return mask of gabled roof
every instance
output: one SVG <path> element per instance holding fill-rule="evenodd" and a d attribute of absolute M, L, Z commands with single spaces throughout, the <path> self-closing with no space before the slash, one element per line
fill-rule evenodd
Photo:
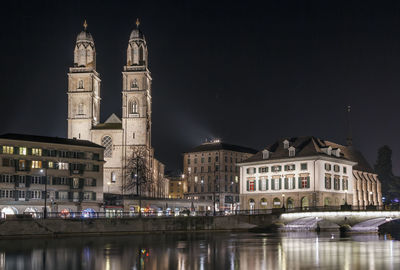
<path fill-rule="evenodd" d="M 257 150 L 251 148 L 235 145 L 219 142 L 208 142 L 210 143 L 205 143 L 195 147 L 189 151 L 184 153 L 186 153 L 201 152 L 206 151 L 227 150 L 236 152 L 240 152 L 253 154 L 257 153 Z"/>
<path fill-rule="evenodd" d="M 0 135 L 0 139 L 6 139 L 20 141 L 38 142 L 43 143 L 63 144 L 70 145 L 83 146 L 87 147 L 104 148 L 104 147 L 86 140 L 72 139 L 63 138 L 57 137 L 39 136 L 35 135 L 22 134 L 6 133 L 8 134 L 4 134 Z"/>
<path fill-rule="evenodd" d="M 114 113 L 109 116 L 109 117 L 104 123 L 100 123 L 93 127 L 92 129 L 122 129 L 122 122 L 120 118 L 115 114 Z"/>
<path fill-rule="evenodd" d="M 307 136 L 305 137 L 299 137 L 283 138 L 276 141 L 243 162 L 243 163 L 267 160 L 285 159 L 301 157 L 316 156 L 320 155 L 324 156 L 338 158 L 352 161 L 357 163 L 354 167 L 355 170 L 363 171 L 373 173 L 374 171 L 360 152 L 351 147 L 349 147 L 338 144 L 311 136 Z M 289 157 L 288 149 L 284 149 L 284 145 L 283 142 L 285 139 L 289 141 L 289 145 L 295 147 L 296 151 L 295 157 Z M 329 155 L 323 150 L 330 146 L 333 150 L 340 149 L 340 156 L 337 157 L 333 154 Z M 269 151 L 269 159 L 262 159 L 262 151 L 266 149 Z"/>

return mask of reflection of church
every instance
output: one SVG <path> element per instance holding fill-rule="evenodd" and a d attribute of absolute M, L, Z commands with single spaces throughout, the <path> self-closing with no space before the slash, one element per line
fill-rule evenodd
<path fill-rule="evenodd" d="M 152 100 L 151 93 L 151 84 L 152 80 L 148 67 L 148 52 L 145 37 L 139 29 L 139 24 L 137 20 L 137 28 L 131 32 L 127 50 L 127 62 L 123 69 L 122 75 L 123 79 L 122 96 L 122 119 L 113 113 L 104 123 L 100 123 L 100 76 L 96 69 L 96 52 L 93 37 L 87 30 L 87 25 L 85 21 L 84 29 L 77 37 L 74 53 L 74 66 L 69 69 L 68 78 L 68 138 L 74 138 L 91 141 L 105 147 L 104 157 L 106 162 L 104 168 L 104 192 L 109 193 L 124 194 L 131 193 L 122 191 L 122 186 L 127 180 L 125 169 L 133 151 L 137 149 L 145 150 L 153 176 L 154 184 L 149 187 L 145 194 L 152 197 L 167 197 L 164 175 L 164 165 L 154 158 L 154 151 L 151 145 L 151 104 Z"/>

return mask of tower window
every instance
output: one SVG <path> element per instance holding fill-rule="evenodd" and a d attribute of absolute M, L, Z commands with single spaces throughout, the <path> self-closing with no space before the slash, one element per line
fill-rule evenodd
<path fill-rule="evenodd" d="M 111 182 L 114 183 L 116 182 L 116 176 L 115 172 L 111 172 Z"/>
<path fill-rule="evenodd" d="M 112 139 L 110 136 L 104 136 L 101 142 L 103 147 L 105 147 L 104 153 L 104 157 L 112 157 Z"/>
<path fill-rule="evenodd" d="M 131 100 L 129 103 L 129 113 L 132 114 L 138 114 L 138 102 L 135 100 Z"/>
<path fill-rule="evenodd" d="M 83 89 L 84 87 L 84 85 L 83 80 L 79 80 L 78 87 L 78 89 Z"/>

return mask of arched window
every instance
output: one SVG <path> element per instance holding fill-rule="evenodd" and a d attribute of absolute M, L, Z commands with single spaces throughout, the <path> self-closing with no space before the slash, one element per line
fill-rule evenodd
<path fill-rule="evenodd" d="M 116 173 L 115 172 L 111 172 L 111 183 L 115 183 L 116 181 Z"/>
<path fill-rule="evenodd" d="M 83 115 L 84 113 L 84 104 L 82 103 L 81 102 L 78 106 L 78 115 Z"/>
<path fill-rule="evenodd" d="M 103 147 L 105 147 L 104 153 L 104 157 L 112 157 L 112 138 L 109 136 L 104 136 L 101 142 Z"/>
<path fill-rule="evenodd" d="M 144 51 L 142 46 L 140 46 L 139 51 L 139 64 L 143 64 L 144 62 Z"/>
<path fill-rule="evenodd" d="M 79 80 L 78 89 L 83 89 L 84 87 L 83 80 Z"/>
<path fill-rule="evenodd" d="M 137 81 L 137 79 L 133 79 L 131 82 L 131 88 L 138 88 Z"/>
<path fill-rule="evenodd" d="M 129 104 L 129 113 L 132 114 L 137 114 L 138 112 L 138 102 L 134 99 L 130 101 Z"/>

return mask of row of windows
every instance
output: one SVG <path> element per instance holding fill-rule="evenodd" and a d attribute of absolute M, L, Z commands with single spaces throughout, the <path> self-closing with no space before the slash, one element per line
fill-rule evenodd
<path fill-rule="evenodd" d="M 215 188 L 215 192 L 234 192 L 238 193 L 239 191 L 238 185 L 229 185 L 225 184 L 223 189 L 220 190 L 220 189 L 219 185 L 216 185 Z M 214 191 L 211 184 L 208 184 L 206 189 L 205 185 L 194 185 L 193 190 L 194 193 L 201 192 L 214 192 Z M 190 185 L 188 187 L 188 193 L 192 192 L 192 189 Z"/>
<path fill-rule="evenodd" d="M 16 170 L 21 171 L 28 171 L 31 169 L 37 169 L 44 168 L 49 169 L 66 170 L 70 169 L 72 171 L 78 170 L 81 174 L 84 170 L 99 172 L 99 165 L 91 164 L 80 164 L 72 163 L 58 162 L 48 161 L 26 160 L 18 160 L 3 158 L 2 161 L 2 167 L 15 167 Z"/>
<path fill-rule="evenodd" d="M 45 192 L 40 190 L 27 190 L 29 191 L 21 190 L 16 190 L 2 189 L 0 192 L 0 198 L 12 198 L 18 200 L 41 199 L 45 197 Z M 79 192 L 59 191 L 55 191 L 54 194 L 56 200 L 70 200 L 74 199 L 79 200 L 96 200 L 96 192 Z M 46 197 L 49 198 L 49 192 Z"/>
<path fill-rule="evenodd" d="M 257 191 L 276 190 L 281 190 L 282 188 L 282 183 L 283 181 L 284 187 L 284 189 L 289 190 L 295 189 L 296 187 L 296 179 L 295 177 L 285 178 L 282 180 L 282 178 L 276 178 L 270 179 L 266 178 L 262 178 L 258 180 L 258 184 L 257 186 L 257 181 L 255 179 L 251 179 L 247 180 L 246 185 L 246 190 L 249 191 L 254 191 L 259 190 Z M 299 189 L 303 189 L 310 188 L 310 177 L 298 177 L 297 186 Z"/>
<path fill-rule="evenodd" d="M 72 177 L 74 178 L 62 177 L 53 177 L 47 176 L 47 184 L 58 185 L 68 185 L 74 188 L 81 188 L 84 186 L 97 186 L 97 180 L 93 178 L 80 178 Z M 27 187 L 31 184 L 45 184 L 46 178 L 45 176 L 41 176 L 19 175 L 12 175 L 2 174 L 0 177 L 0 183 L 12 183 L 25 184 Z"/>
<path fill-rule="evenodd" d="M 267 166 L 259 167 L 258 170 L 259 173 L 265 173 L 269 172 L 269 168 L 271 168 L 271 172 L 278 172 L 282 171 L 282 166 L 280 165 L 276 165 L 269 167 Z M 294 164 L 288 164 L 283 166 L 284 171 L 292 171 L 296 170 L 296 165 Z M 257 172 L 257 168 L 253 167 L 251 167 L 246 169 L 246 173 L 249 174 L 254 174 Z M 303 170 L 307 170 L 308 168 L 307 163 L 301 163 L 300 165 L 300 169 Z"/>
<path fill-rule="evenodd" d="M 328 163 L 325 163 L 324 167 L 326 171 L 331 171 L 332 169 L 332 165 Z M 336 164 L 334 165 L 333 166 L 333 171 L 336 172 L 340 172 L 340 166 Z M 346 174 L 347 172 L 347 167 L 343 166 L 343 173 Z"/>
<path fill-rule="evenodd" d="M 340 184 L 340 178 L 337 176 L 336 175 L 333 179 L 333 189 L 335 190 L 339 190 L 341 189 Z M 332 179 L 330 176 L 326 176 L 325 179 L 325 189 L 332 189 Z M 348 179 L 346 178 L 342 178 L 342 190 L 348 190 Z"/>
<path fill-rule="evenodd" d="M 204 183 L 205 178 L 204 176 L 200 176 L 200 182 L 203 183 Z M 199 179 L 198 176 L 195 176 L 194 178 L 194 182 L 197 183 Z M 237 176 L 235 176 L 235 182 L 238 183 L 239 179 L 239 177 Z M 215 176 L 215 181 L 219 181 L 220 180 L 218 175 Z M 224 181 L 228 181 L 228 175 L 225 175 Z M 211 176 L 207 176 L 209 177 L 207 178 L 208 182 L 211 182 Z M 233 178 L 231 174 L 230 176 L 230 180 L 233 184 Z M 223 178 L 222 176 L 221 181 Z"/>
<path fill-rule="evenodd" d="M 27 155 L 39 156 L 60 157 L 67 158 L 88 159 L 99 160 L 99 154 L 97 153 L 89 153 L 70 151 L 53 150 L 38 148 L 19 147 L 13 146 L 9 146 L 5 145 L 1 147 L 0 148 L 0 153 L 6 154 Z"/>
<path fill-rule="evenodd" d="M 214 168 L 216 172 L 220 171 L 225 172 L 236 172 L 236 174 L 239 170 L 238 167 L 234 166 L 236 167 L 230 166 L 229 168 L 226 164 L 223 168 L 222 166 L 222 170 L 220 170 L 220 166 L 216 164 Z M 200 172 L 202 173 L 209 172 L 213 172 L 212 168 L 211 166 L 205 167 L 201 166 L 200 168 Z M 193 167 L 193 173 L 198 173 L 198 168 L 199 167 Z M 188 172 L 191 173 L 191 167 L 188 167 Z"/>

